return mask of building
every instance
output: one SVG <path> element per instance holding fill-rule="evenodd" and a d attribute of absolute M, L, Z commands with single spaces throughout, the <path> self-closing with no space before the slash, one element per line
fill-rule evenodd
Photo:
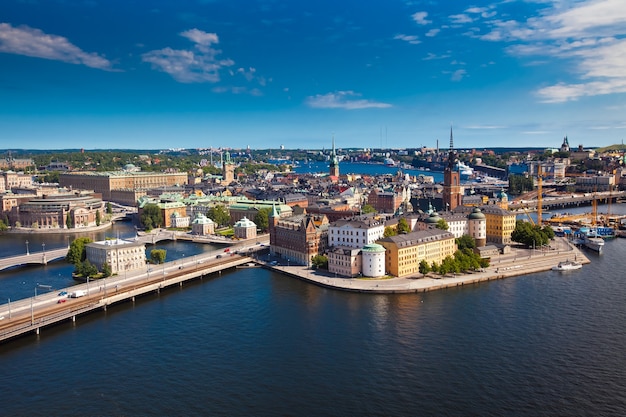
<path fill-rule="evenodd" d="M 470 236 L 475 240 L 477 248 L 486 245 L 487 231 L 487 226 L 486 217 L 478 207 L 473 207 L 469 213 L 460 211 L 439 213 L 432 211 L 429 215 L 419 218 L 415 225 L 414 230 L 425 230 L 431 228 L 436 228 L 439 222 L 443 220 L 447 223 L 448 227 L 447 231 L 453 234 L 455 238 L 459 238 L 466 234 Z"/>
<path fill-rule="evenodd" d="M 462 199 L 463 193 L 460 184 L 460 174 L 458 170 L 458 158 L 453 146 L 453 134 L 451 126 L 450 135 L 450 147 L 447 164 L 444 170 L 443 201 L 445 211 L 451 211 L 462 204 Z"/>
<path fill-rule="evenodd" d="M 394 190 L 386 190 L 379 188 L 373 188 L 368 196 L 367 203 L 376 209 L 377 212 L 382 213 L 395 213 L 400 207 L 405 199 L 405 193 Z"/>
<path fill-rule="evenodd" d="M 335 179 L 339 179 L 339 163 L 338 158 L 335 151 L 335 143 L 334 138 L 333 136 L 332 145 L 332 152 L 330 156 L 329 173 L 329 175 Z"/>
<path fill-rule="evenodd" d="M 504 245 L 508 245 L 512 243 L 511 236 L 516 226 L 516 214 L 496 204 L 480 205 L 480 213 L 485 216 L 486 234 L 485 238 L 487 243 L 492 243 Z M 457 208 L 456 212 L 464 213 L 469 216 L 474 211 L 473 207 L 462 206 Z"/>
<path fill-rule="evenodd" d="M 269 219 L 270 239 L 270 249 L 271 253 L 282 257 L 293 264 L 307 265 L 311 265 L 311 258 L 316 255 L 321 255 L 326 252 L 328 239 L 328 219 L 324 216 L 306 214 L 302 214 L 285 218 L 281 218 L 274 209 Z"/>
<path fill-rule="evenodd" d="M 190 221 L 190 217 L 188 216 L 181 216 L 178 211 L 174 211 L 171 215 L 170 222 L 170 226 L 174 228 L 185 228 L 189 227 Z"/>
<path fill-rule="evenodd" d="M 389 274 L 399 277 L 409 276 L 419 273 L 419 265 L 422 260 L 426 261 L 430 266 L 433 262 L 440 263 L 448 256 L 453 256 L 457 248 L 454 235 L 449 232 L 438 229 L 429 229 L 410 233 L 387 237 L 376 242 L 381 245 L 386 249 L 385 261 L 385 268 Z"/>
<path fill-rule="evenodd" d="M 94 193 L 86 192 L 77 192 L 75 193 L 62 193 L 31 198 L 15 206 L 12 206 L 8 216 L 10 224 L 15 227 L 42 228 L 49 229 L 53 228 L 66 229 L 70 223 L 70 228 L 77 228 L 97 225 L 104 217 L 104 205 L 102 199 Z"/>
<path fill-rule="evenodd" d="M 331 248 L 327 251 L 328 263 L 328 269 L 329 273 L 344 277 L 355 277 L 361 275 L 361 249 L 357 249 L 353 248 L 336 246 Z"/>
<path fill-rule="evenodd" d="M 144 190 L 183 185 L 187 184 L 188 177 L 186 173 L 131 172 L 122 171 L 108 172 L 68 172 L 60 173 L 59 178 L 59 183 L 61 187 L 71 188 L 81 190 L 94 190 L 95 193 L 101 194 L 103 199 L 107 201 L 115 201 L 116 195 L 111 192 L 115 190 Z"/>
<path fill-rule="evenodd" d="M 328 237 L 328 243 L 329 247 L 339 246 L 343 247 L 360 249 L 366 245 L 374 242 L 383 237 L 385 227 L 383 218 L 371 215 L 364 215 L 347 219 L 343 219 L 332 222 L 329 226 Z"/>
<path fill-rule="evenodd" d="M 238 221 L 234 225 L 234 237 L 238 239 L 253 239 L 257 237 L 257 225 L 253 222 L 245 217 Z"/>
<path fill-rule="evenodd" d="M 234 174 L 235 165 L 231 160 L 229 152 L 226 152 L 226 157 L 223 163 L 222 172 L 222 182 L 227 185 L 231 184 L 234 180 L 235 177 Z"/>
<path fill-rule="evenodd" d="M 85 245 L 86 253 L 86 259 L 97 267 L 101 271 L 106 262 L 111 268 L 112 274 L 118 274 L 140 269 L 145 268 L 146 266 L 145 244 L 140 242 L 136 242 L 119 239 L 108 240 L 90 243 Z"/>
<path fill-rule="evenodd" d="M 203 236 L 211 235 L 215 233 L 215 222 L 201 213 L 197 213 L 191 225 L 192 229 L 192 234 L 196 235 Z"/>
<path fill-rule="evenodd" d="M 375 278 L 385 276 L 385 249 L 382 245 L 374 243 L 363 246 L 361 251 L 362 263 L 362 272 L 363 276 Z"/>
<path fill-rule="evenodd" d="M 0 192 L 8 191 L 17 188 L 30 188 L 33 186 L 32 177 L 30 174 L 25 174 L 21 172 L 6 171 L 4 172 L 0 172 Z"/>

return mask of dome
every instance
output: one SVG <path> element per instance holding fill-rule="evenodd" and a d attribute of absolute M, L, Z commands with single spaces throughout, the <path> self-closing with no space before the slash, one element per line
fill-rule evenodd
<path fill-rule="evenodd" d="M 362 249 L 363 252 L 370 252 L 372 253 L 385 252 L 385 249 L 381 244 L 372 243 L 364 246 Z"/>
<path fill-rule="evenodd" d="M 469 220 L 482 220 L 486 219 L 486 217 L 481 211 L 478 207 L 475 207 L 470 215 L 468 216 Z"/>
<path fill-rule="evenodd" d="M 256 224 L 254 223 L 250 220 L 245 217 L 244 217 L 233 225 L 235 226 L 233 227 L 241 228 L 245 228 L 256 227 Z"/>
<path fill-rule="evenodd" d="M 441 218 L 438 214 L 437 212 L 432 212 L 426 220 L 425 218 L 425 223 L 430 224 L 437 224 Z"/>

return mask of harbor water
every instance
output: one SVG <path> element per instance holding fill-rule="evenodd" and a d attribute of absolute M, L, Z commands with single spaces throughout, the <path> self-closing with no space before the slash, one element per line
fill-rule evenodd
<path fill-rule="evenodd" d="M 94 314 L 0 345 L 0 414 L 10 416 L 151 416 L 174 415 L 197 416 L 353 416 L 433 416 L 623 416 L 626 410 L 626 302 L 624 274 L 626 267 L 626 238 L 607 241 L 602 255 L 586 251 L 591 263 L 580 270 L 563 273 L 551 271 L 429 293 L 370 295 L 328 290 L 260 268 L 239 269 L 212 276 Z M 19 287 L 18 277 L 55 267 L 51 265 L 0 273 L 0 290 L 5 298 Z M 167 252 L 190 254 L 194 245 L 177 241 Z M 6 244 L 8 236 L 1 236 L 0 244 Z M 614 212 L 625 208 L 615 205 Z"/>

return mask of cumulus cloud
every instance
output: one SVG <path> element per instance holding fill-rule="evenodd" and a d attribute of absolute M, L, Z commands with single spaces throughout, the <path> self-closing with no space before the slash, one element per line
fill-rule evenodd
<path fill-rule="evenodd" d="M 372 108 L 387 108 L 392 107 L 391 104 L 373 101 L 359 98 L 362 95 L 351 91 L 339 91 L 334 93 L 320 94 L 306 98 L 306 104 L 313 108 L 336 108 L 350 110 Z"/>
<path fill-rule="evenodd" d="M 432 23 L 432 21 L 426 19 L 429 13 L 425 12 L 416 12 L 411 16 L 412 18 L 417 24 L 422 25 L 426 25 Z"/>
<path fill-rule="evenodd" d="M 427 37 L 433 37 L 437 35 L 440 31 L 440 29 L 431 29 L 424 35 Z"/>
<path fill-rule="evenodd" d="M 467 71 L 463 69 L 458 69 L 452 73 L 451 80 L 457 82 L 461 81 L 465 76 L 467 73 Z"/>
<path fill-rule="evenodd" d="M 99 54 L 86 52 L 73 44 L 65 37 L 55 35 L 47 34 L 40 30 L 26 26 L 14 27 L 7 23 L 0 23 L 0 52 L 27 56 L 46 59 L 87 66 L 93 68 L 105 70 L 111 70 L 112 66 L 111 62 Z"/>
<path fill-rule="evenodd" d="M 456 14 L 454 15 L 450 15 L 449 17 L 451 20 L 453 24 L 459 24 L 470 23 L 474 21 L 474 19 L 468 15 L 466 14 Z"/>
<path fill-rule="evenodd" d="M 177 50 L 167 47 L 162 49 L 150 51 L 142 55 L 142 60 L 151 64 L 153 68 L 164 72 L 170 75 L 176 80 L 183 83 L 201 83 L 205 82 L 214 83 L 220 81 L 220 70 L 234 65 L 234 61 L 230 59 L 220 59 L 216 57 L 222 52 L 212 46 L 219 43 L 219 39 L 216 33 L 209 33 L 196 29 L 190 29 L 179 34 L 193 42 L 193 49 L 183 50 Z"/>

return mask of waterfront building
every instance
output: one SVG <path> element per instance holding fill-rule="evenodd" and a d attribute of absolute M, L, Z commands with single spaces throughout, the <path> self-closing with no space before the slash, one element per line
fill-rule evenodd
<path fill-rule="evenodd" d="M 112 193 L 113 190 L 144 190 L 174 186 L 187 184 L 188 177 L 186 173 L 131 172 L 122 171 L 106 172 L 90 172 L 82 171 L 80 172 L 64 172 L 59 175 L 59 184 L 63 187 L 69 187 L 80 190 L 94 190 L 94 192 L 101 194 L 104 200 L 118 202 L 112 198 L 117 197 L 117 195 Z"/>
<path fill-rule="evenodd" d="M 211 235 L 215 233 L 215 222 L 201 213 L 197 213 L 191 225 L 192 229 L 192 234 L 196 235 L 203 236 Z"/>
<path fill-rule="evenodd" d="M 433 210 L 430 214 L 420 217 L 412 230 L 425 230 L 431 228 L 435 228 L 440 220 L 444 220 L 448 226 L 448 232 L 452 233 L 456 239 L 466 235 L 470 236 L 475 240 L 477 248 L 486 244 L 487 232 L 487 224 L 486 217 L 478 207 L 473 207 L 469 213 L 465 211 L 446 212 L 438 213 Z"/>
<path fill-rule="evenodd" d="M 21 172 L 5 171 L 0 173 L 0 192 L 9 191 L 16 188 L 32 188 L 33 184 L 32 179 L 32 175 Z"/>
<path fill-rule="evenodd" d="M 71 224 L 71 229 L 97 225 L 97 218 L 104 219 L 104 205 L 102 199 L 93 192 L 77 192 L 75 193 L 62 193 L 31 198 L 11 208 L 8 216 L 10 224 L 14 227 L 18 226 L 30 228 L 57 228 L 62 229 L 67 228 L 68 216 Z"/>
<path fill-rule="evenodd" d="M 377 278 L 385 275 L 385 249 L 381 244 L 371 243 L 364 246 L 361 251 L 362 263 L 362 274 L 366 277 Z"/>
<path fill-rule="evenodd" d="M 419 273 L 419 264 L 424 259 L 430 266 L 433 262 L 440 263 L 448 256 L 453 256 L 457 248 L 454 235 L 449 232 L 438 229 L 427 229 L 423 230 L 384 238 L 376 242 L 386 248 L 385 259 L 385 267 L 387 272 L 393 276 L 402 277 L 412 275 Z"/>
<path fill-rule="evenodd" d="M 238 221 L 234 225 L 234 237 L 238 239 L 252 239 L 256 238 L 257 234 L 257 225 L 253 222 L 245 217 Z"/>
<path fill-rule="evenodd" d="M 516 214 L 506 209 L 501 207 L 497 204 L 488 204 L 479 207 L 481 214 L 485 216 L 486 234 L 485 238 L 487 243 L 491 243 L 504 245 L 508 245 L 512 243 L 511 237 L 516 225 Z M 460 206 L 455 210 L 460 213 L 464 213 L 469 216 L 472 214 L 475 208 L 467 206 Z"/>
<path fill-rule="evenodd" d="M 328 239 L 328 219 L 322 215 L 301 214 L 285 218 L 281 218 L 275 209 L 271 213 L 269 220 L 270 242 L 270 253 L 283 257 L 293 264 L 310 265 L 312 256 L 326 254 Z"/>
<path fill-rule="evenodd" d="M 348 247 L 336 246 L 328 249 L 327 253 L 328 263 L 328 269 L 329 273 L 344 277 L 355 277 L 361 275 L 361 249 L 359 249 Z"/>
<path fill-rule="evenodd" d="M 86 259 L 97 267 L 101 271 L 106 262 L 111 268 L 112 274 L 118 274 L 143 268 L 146 266 L 145 243 L 130 241 L 119 239 L 103 240 L 85 245 L 86 253 Z"/>

